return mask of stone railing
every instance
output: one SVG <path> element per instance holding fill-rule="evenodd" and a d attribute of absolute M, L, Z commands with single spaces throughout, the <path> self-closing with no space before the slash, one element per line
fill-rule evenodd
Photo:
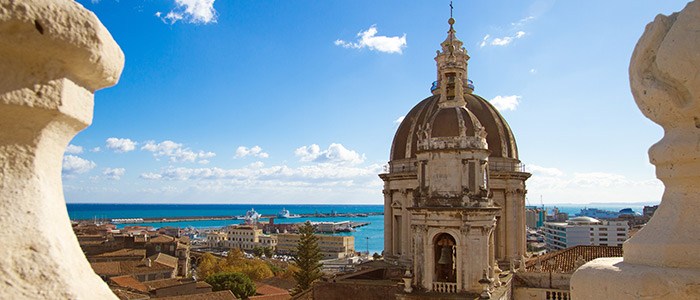
<path fill-rule="evenodd" d="M 433 282 L 432 289 L 434 292 L 443 293 L 457 293 L 457 285 L 456 283 L 444 282 Z"/>
<path fill-rule="evenodd" d="M 497 172 L 525 172 L 525 165 L 521 163 L 517 162 L 497 161 L 489 161 L 488 166 L 489 164 L 489 170 L 492 172 L 496 171 Z"/>
<path fill-rule="evenodd" d="M 546 290 L 545 293 L 545 300 L 571 300 L 570 292 L 565 290 Z"/>
<path fill-rule="evenodd" d="M 410 161 L 406 162 L 395 162 L 388 164 L 384 166 L 383 171 L 386 173 L 406 173 L 410 172 L 414 173 L 418 170 L 417 169 L 415 161 Z"/>
<path fill-rule="evenodd" d="M 94 14 L 73 0 L 0 0 L 0 228 L 0 238 L 3 242 L 0 253 L 0 299 L 118 299 L 94 272 L 86 259 L 71 228 L 62 189 L 62 159 L 66 147 L 75 134 L 89 125 L 93 116 L 93 92 L 117 83 L 124 64 L 124 55 L 110 34 Z"/>

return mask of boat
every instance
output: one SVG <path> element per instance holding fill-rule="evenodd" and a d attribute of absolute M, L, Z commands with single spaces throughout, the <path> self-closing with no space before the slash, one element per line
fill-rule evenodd
<path fill-rule="evenodd" d="M 300 218 L 301 216 L 297 214 L 292 214 L 287 210 L 283 208 L 277 215 L 277 217 L 283 219 L 296 218 Z"/>
<path fill-rule="evenodd" d="M 256 212 L 252 207 L 251 210 L 247 211 L 244 217 L 245 222 L 248 224 L 253 224 L 258 222 L 258 220 L 261 216 L 260 214 Z"/>

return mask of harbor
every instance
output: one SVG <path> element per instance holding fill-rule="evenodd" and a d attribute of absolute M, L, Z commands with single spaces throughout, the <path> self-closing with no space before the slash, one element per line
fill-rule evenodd
<path fill-rule="evenodd" d="M 117 224 L 130 224 L 153 223 L 187 222 L 192 221 L 214 221 L 237 220 L 246 220 L 246 215 L 235 215 L 233 216 L 196 216 L 174 217 L 163 217 L 141 218 L 114 218 L 109 220 L 110 223 Z M 365 217 L 372 216 L 383 215 L 383 212 L 368 212 L 364 213 L 331 213 L 327 214 L 321 213 L 310 213 L 297 215 L 293 218 L 338 218 L 336 217 L 346 218 Z M 272 219 L 281 218 L 276 215 L 259 215 L 258 219 Z M 76 219 L 73 221 L 89 221 L 93 219 Z"/>

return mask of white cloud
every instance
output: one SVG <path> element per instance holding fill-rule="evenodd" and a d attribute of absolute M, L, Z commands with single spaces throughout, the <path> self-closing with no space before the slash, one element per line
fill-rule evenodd
<path fill-rule="evenodd" d="M 62 173 L 65 175 L 73 175 L 80 174 L 88 172 L 97 166 L 94 162 L 87 160 L 77 156 L 71 155 L 65 155 L 63 158 Z"/>
<path fill-rule="evenodd" d="M 152 152 L 154 157 L 158 158 L 161 157 L 168 157 L 170 162 L 193 162 L 197 161 L 202 164 L 205 164 L 209 162 L 208 158 L 216 157 L 216 153 L 201 151 L 195 152 L 188 148 L 183 147 L 183 145 L 169 140 L 158 143 L 154 141 L 149 141 L 140 149 L 147 151 Z"/>
<path fill-rule="evenodd" d="M 532 164 L 530 164 L 526 166 L 527 171 L 535 175 L 553 176 L 555 177 L 562 176 L 564 173 L 560 170 L 556 168 L 548 167 L 544 167 Z"/>
<path fill-rule="evenodd" d="M 394 124 L 399 125 L 402 123 L 405 118 L 405 116 L 401 116 L 397 118 L 394 122 Z"/>
<path fill-rule="evenodd" d="M 157 173 L 153 173 L 149 172 L 150 173 L 142 173 L 140 176 L 140 178 L 150 180 L 157 180 L 162 178 L 162 175 Z"/>
<path fill-rule="evenodd" d="M 300 158 L 300 161 L 305 162 L 330 163 L 343 164 L 358 164 L 364 162 L 365 156 L 357 153 L 356 151 L 345 148 L 342 144 L 333 143 L 326 149 L 322 151 L 316 143 L 308 146 L 303 146 L 295 150 L 295 155 Z"/>
<path fill-rule="evenodd" d="M 406 34 L 400 37 L 396 36 L 391 37 L 387 36 L 377 36 L 378 31 L 375 24 L 369 27 L 370 28 L 357 34 L 358 39 L 357 42 L 350 42 L 338 39 L 334 42 L 335 45 L 344 47 L 345 48 L 351 48 L 356 49 L 367 48 L 371 50 L 387 53 L 402 53 L 402 49 L 406 47 Z"/>
<path fill-rule="evenodd" d="M 101 151 L 101 148 L 99 147 L 95 147 L 91 149 L 90 152 L 96 153 Z"/>
<path fill-rule="evenodd" d="M 81 154 L 83 151 L 83 147 L 74 145 L 73 144 L 69 144 L 66 149 L 65 152 L 65 153 L 72 154 Z"/>
<path fill-rule="evenodd" d="M 515 33 L 501 37 L 494 37 L 490 34 L 485 35 L 479 45 L 482 48 L 488 45 L 493 46 L 506 46 L 510 44 L 517 39 L 522 38 L 528 34 L 524 31 L 520 30 L 525 24 L 534 19 L 534 17 L 530 16 L 520 20 L 516 22 L 511 23 L 511 27 L 509 31 Z"/>
<path fill-rule="evenodd" d="M 161 19 L 165 23 L 173 24 L 179 21 L 182 21 L 188 23 L 192 23 L 207 24 L 216 22 L 217 13 L 214 7 L 213 7 L 215 0 L 175 0 L 176 7 L 164 16 L 162 12 L 156 12 L 155 16 Z"/>
<path fill-rule="evenodd" d="M 307 165 L 294 168 L 284 165 L 265 167 L 260 161 L 242 168 L 234 169 L 225 169 L 216 167 L 208 168 L 188 168 L 182 167 L 174 168 L 172 167 L 158 173 L 145 173 L 141 174 L 141 178 L 148 179 L 161 179 L 181 181 L 202 180 L 235 180 L 246 181 L 251 183 L 275 181 L 278 182 L 304 182 L 309 185 L 341 181 L 372 181 L 381 170 L 381 165 L 372 165 L 361 167 L 323 163 L 311 165 Z"/>
<path fill-rule="evenodd" d="M 519 31 L 514 34 L 515 35 L 510 36 L 506 36 L 498 38 L 491 38 L 491 35 L 487 34 L 482 40 L 479 47 L 483 47 L 488 45 L 495 46 L 506 46 L 512 43 L 515 39 L 519 39 L 525 36 L 527 34 L 523 31 Z"/>
<path fill-rule="evenodd" d="M 235 154 L 235 158 L 242 158 L 248 156 L 256 157 L 261 158 L 268 158 L 269 154 L 263 151 L 261 147 L 256 145 L 250 148 L 244 146 L 240 146 L 236 149 Z"/>
<path fill-rule="evenodd" d="M 537 70 L 533 68 L 529 70 L 529 73 L 534 74 L 538 73 L 537 72 Z"/>
<path fill-rule="evenodd" d="M 487 45 L 488 43 L 489 37 L 490 39 L 490 34 L 486 34 L 488 35 L 485 35 L 480 44 L 480 47 L 483 47 Z"/>
<path fill-rule="evenodd" d="M 528 16 L 516 22 L 511 23 L 511 25 L 515 28 L 519 28 L 523 26 L 529 22 L 535 19 L 535 17 L 533 16 Z"/>
<path fill-rule="evenodd" d="M 575 172 L 568 174 L 557 168 L 551 167 L 546 167 L 530 164 L 525 168 L 534 175 L 527 182 L 529 194 L 534 195 L 543 195 L 547 203 L 561 202 L 568 203 L 613 202 L 630 202 L 653 201 L 658 200 L 663 190 L 663 185 L 657 179 L 639 180 L 634 180 L 620 174 L 604 172 Z"/>
<path fill-rule="evenodd" d="M 493 46 L 506 46 L 508 45 L 516 39 L 519 39 L 525 36 L 527 34 L 523 31 L 518 31 L 512 36 L 507 36 L 499 38 L 493 38 L 489 43 L 488 39 L 489 35 L 486 36 L 480 45 L 482 47 L 486 45 L 487 43 Z"/>
<path fill-rule="evenodd" d="M 512 110 L 510 111 L 512 111 L 516 109 L 520 102 L 521 96 L 514 95 L 508 96 L 501 96 L 499 95 L 489 101 L 495 107 L 500 111 Z"/>
<path fill-rule="evenodd" d="M 128 152 L 133 151 L 138 143 L 127 138 L 115 138 L 113 137 L 106 140 L 106 147 L 118 153 L 124 153 Z"/>
<path fill-rule="evenodd" d="M 102 173 L 102 174 L 106 176 L 107 179 L 114 180 L 120 180 L 122 175 L 124 175 L 126 171 L 125 168 L 105 168 Z"/>

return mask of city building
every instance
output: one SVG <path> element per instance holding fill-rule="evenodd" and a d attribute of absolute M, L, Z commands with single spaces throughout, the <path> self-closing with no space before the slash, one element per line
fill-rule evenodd
<path fill-rule="evenodd" d="M 546 219 L 546 210 L 535 207 L 526 207 L 526 226 L 531 229 L 536 229 L 542 227 Z"/>
<path fill-rule="evenodd" d="M 264 248 L 265 247 L 269 247 L 273 249 L 273 250 L 277 248 L 277 243 L 278 239 L 276 234 L 268 235 L 264 234 L 259 236 L 259 246 Z"/>
<path fill-rule="evenodd" d="M 347 236 L 331 235 L 317 234 L 316 236 L 319 238 L 318 243 L 323 259 L 336 259 L 354 256 L 355 252 L 354 240 L 354 236 Z M 287 233 L 277 234 L 277 246 L 276 251 L 278 254 L 289 255 L 294 254 L 297 248 L 301 235 L 299 234 Z"/>
<path fill-rule="evenodd" d="M 545 222 L 544 227 L 546 248 L 550 251 L 559 250 L 580 245 L 597 245 L 620 246 L 626 241 L 629 236 L 629 227 L 627 221 L 603 221 L 588 217 L 576 217 L 563 222 Z"/>
<path fill-rule="evenodd" d="M 558 207 L 554 207 L 551 214 L 546 214 L 545 218 L 545 222 L 563 222 L 569 219 L 569 217 L 568 213 L 560 212 L 559 208 Z"/>
<path fill-rule="evenodd" d="M 654 213 L 655 213 L 659 206 L 660 205 L 655 205 L 653 206 L 644 206 L 643 209 L 643 213 L 642 215 L 650 218 L 653 217 Z"/>
<path fill-rule="evenodd" d="M 96 262 L 90 263 L 94 272 L 106 281 L 113 277 L 128 275 L 134 276 L 139 281 L 149 281 L 162 279 L 173 278 L 177 275 L 177 258 L 169 256 L 165 254 L 159 254 L 161 255 L 149 257 L 140 261 L 120 261 Z"/>
<path fill-rule="evenodd" d="M 227 235 L 225 232 L 215 231 L 211 231 L 206 234 L 206 243 L 207 247 L 212 248 L 223 248 L 227 246 Z"/>
<path fill-rule="evenodd" d="M 263 235 L 262 229 L 260 229 L 253 225 L 229 225 L 231 226 L 224 227 L 222 231 L 226 234 L 226 239 L 224 245 L 228 248 L 237 248 L 246 251 L 252 251 L 255 247 L 260 245 L 259 240 L 261 235 Z"/>

